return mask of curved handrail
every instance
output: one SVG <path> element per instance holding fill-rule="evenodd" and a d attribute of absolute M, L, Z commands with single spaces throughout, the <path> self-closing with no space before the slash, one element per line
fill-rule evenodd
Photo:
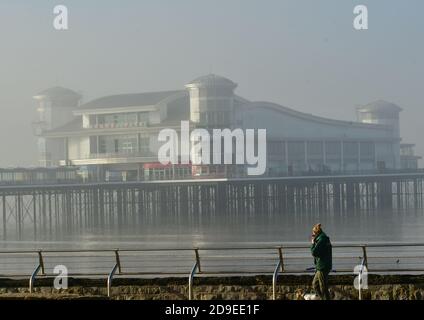
<path fill-rule="evenodd" d="M 273 300 L 276 300 L 276 287 L 278 275 L 281 265 L 281 261 L 278 261 L 278 262 L 275 268 L 273 275 L 272 282 L 272 286 L 273 294 L 272 296 Z"/>
<path fill-rule="evenodd" d="M 107 293 L 108 297 L 111 297 L 111 293 L 112 279 L 116 272 L 119 266 L 118 263 L 116 263 L 109 274 L 107 280 Z"/>
<path fill-rule="evenodd" d="M 191 300 L 193 299 L 193 286 L 194 276 L 196 272 L 196 269 L 198 269 L 198 262 L 196 261 L 192 268 L 191 272 L 190 273 L 189 278 L 188 291 L 189 289 L 188 299 Z"/>
<path fill-rule="evenodd" d="M 34 284 L 35 280 L 35 278 L 38 273 L 42 268 L 42 266 L 40 265 L 38 265 L 33 272 L 30 278 L 29 283 L 29 292 L 32 293 L 33 293 Z"/>

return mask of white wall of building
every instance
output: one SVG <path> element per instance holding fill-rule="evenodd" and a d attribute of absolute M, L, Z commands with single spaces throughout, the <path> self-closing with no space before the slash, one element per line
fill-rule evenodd
<path fill-rule="evenodd" d="M 150 111 L 149 114 L 149 123 L 152 124 L 160 124 L 162 120 L 161 116 L 161 112 L 159 111 Z"/>
<path fill-rule="evenodd" d="M 296 138 L 309 140 L 312 139 L 365 139 L 393 139 L 393 132 L 389 129 L 377 128 L 374 126 L 368 127 L 355 125 L 355 123 L 332 121 L 331 120 L 326 123 L 302 118 L 287 114 L 276 110 L 265 108 L 254 108 L 245 112 L 244 123 L 244 128 L 262 128 L 267 129 L 267 138 Z"/>
<path fill-rule="evenodd" d="M 244 113 L 243 125 L 245 129 L 250 128 L 259 128 L 267 130 L 267 140 L 288 141 L 287 154 L 281 161 L 283 166 L 292 165 L 294 171 L 311 169 L 315 170 L 323 163 L 333 171 L 375 170 L 378 161 L 384 161 L 386 168 L 400 168 L 399 143 L 400 138 L 390 126 L 360 125 L 353 123 L 323 119 L 319 119 L 315 117 L 294 112 L 286 112 L 283 108 L 279 110 L 274 109 L 275 105 L 264 103 L 257 103 L 254 108 L 247 109 Z M 332 142 L 344 147 L 334 155 L 309 156 L 307 144 L 315 141 L 326 144 Z M 372 143 L 374 151 L 373 156 L 361 154 L 360 149 L 361 143 Z M 265 105 L 269 107 L 260 107 Z"/>
<path fill-rule="evenodd" d="M 70 160 L 81 159 L 85 159 L 89 158 L 90 154 L 90 141 L 89 137 L 72 137 L 68 138 L 68 155 Z"/>

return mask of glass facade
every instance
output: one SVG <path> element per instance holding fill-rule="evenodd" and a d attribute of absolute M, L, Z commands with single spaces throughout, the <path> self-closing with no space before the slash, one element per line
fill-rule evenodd
<path fill-rule="evenodd" d="M 267 159 L 268 167 L 273 171 L 277 170 L 290 171 L 330 171 L 334 172 L 362 170 L 371 170 L 376 168 L 376 143 L 364 141 L 267 141 Z"/>
<path fill-rule="evenodd" d="M 326 142 L 326 157 L 327 159 L 336 158 L 340 158 L 341 156 L 341 142 Z"/>
<path fill-rule="evenodd" d="M 131 154 L 150 155 L 149 146 L 149 136 L 139 136 L 136 134 L 132 134 L 130 135 L 99 136 L 91 137 L 90 140 L 90 147 L 91 153 L 105 154 L 109 154 L 129 155 Z"/>
<path fill-rule="evenodd" d="M 365 160 L 374 159 L 375 155 L 375 148 L 374 143 L 370 142 L 360 142 L 360 152 L 361 160 Z"/>
<path fill-rule="evenodd" d="M 323 142 L 319 141 L 315 141 L 311 142 L 308 142 L 307 145 L 307 152 L 308 158 L 312 159 L 319 160 L 323 161 Z"/>
<path fill-rule="evenodd" d="M 191 177 L 191 168 L 188 166 L 163 166 L 165 167 L 151 168 L 144 168 L 144 180 L 164 180 L 181 179 Z"/>
<path fill-rule="evenodd" d="M 135 152 L 137 149 L 137 135 L 125 135 L 123 136 L 99 136 L 99 153 L 116 153 L 120 154 L 131 153 Z"/>
<path fill-rule="evenodd" d="M 355 159 L 357 159 L 358 155 L 358 143 L 356 142 L 344 142 L 343 145 L 343 150 L 344 158 Z"/>

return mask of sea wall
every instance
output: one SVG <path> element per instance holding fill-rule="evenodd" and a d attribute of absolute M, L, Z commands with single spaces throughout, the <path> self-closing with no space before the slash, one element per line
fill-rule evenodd
<path fill-rule="evenodd" d="M 68 279 L 68 289 L 57 290 L 53 288 L 53 278 L 40 278 L 36 279 L 33 293 L 29 293 L 28 284 L 28 279 L 13 280 L 9 279 L 0 279 L 0 299 L 103 299 L 107 299 L 106 279 Z M 258 276 L 254 277 L 196 278 L 193 287 L 195 299 L 210 300 L 220 299 L 227 300 L 239 299 L 254 300 L 272 299 L 272 279 L 268 276 Z M 126 299 L 155 300 L 170 299 L 177 300 L 188 299 L 188 278 L 133 279 L 115 278 L 113 282 L 111 299 Z M 424 300 L 424 276 L 382 276 L 370 275 L 368 281 L 368 289 L 362 291 L 363 299 L 372 300 Z M 277 288 L 277 299 L 293 300 L 302 299 L 302 294 L 311 292 L 310 284 L 312 280 L 312 276 L 296 276 L 284 275 L 279 277 Z M 353 285 L 354 276 L 335 275 L 330 277 L 330 293 L 333 299 L 340 300 L 353 300 L 358 299 L 358 292 Z"/>

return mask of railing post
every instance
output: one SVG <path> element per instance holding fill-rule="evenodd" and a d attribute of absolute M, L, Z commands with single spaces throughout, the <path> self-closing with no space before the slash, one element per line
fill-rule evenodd
<path fill-rule="evenodd" d="M 200 262 L 199 249 L 197 248 L 193 249 L 195 250 L 195 255 L 197 264 L 197 268 L 199 273 L 201 272 L 201 266 Z"/>
<path fill-rule="evenodd" d="M 279 247 L 278 249 L 279 253 L 279 257 L 281 264 L 281 272 L 284 272 L 284 263 L 283 254 L 282 247 Z"/>
<path fill-rule="evenodd" d="M 363 262 L 365 266 L 367 269 L 368 270 L 369 270 L 368 266 L 367 253 L 366 249 L 366 245 L 364 245 L 362 246 L 363 256 Z"/>
<path fill-rule="evenodd" d="M 118 266 L 118 273 L 121 274 L 122 272 L 120 258 L 119 254 L 119 250 L 115 250 L 115 253 L 116 263 Z"/>
<path fill-rule="evenodd" d="M 196 268 L 198 272 L 201 272 L 200 265 L 200 258 L 198 250 L 200 249 L 196 248 L 194 249 L 195 253 L 195 263 L 193 266 L 189 276 L 189 282 L 188 287 L 189 285 L 188 292 L 189 290 L 188 299 L 191 300 L 193 299 L 193 286 L 194 276 L 196 272 Z"/>
<path fill-rule="evenodd" d="M 44 275 L 45 275 L 45 269 L 44 262 L 42 254 L 42 252 L 40 249 L 38 252 L 39 262 L 40 267 L 41 265 L 41 274 Z"/>

